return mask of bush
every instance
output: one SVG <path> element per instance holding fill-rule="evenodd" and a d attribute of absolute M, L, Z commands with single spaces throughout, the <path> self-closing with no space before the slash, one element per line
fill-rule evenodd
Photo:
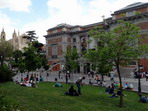
<path fill-rule="evenodd" d="M 12 70 L 9 69 L 7 65 L 2 65 L 4 66 L 0 66 L 0 82 L 2 82 L 11 81 L 13 76 L 14 76 L 14 72 L 13 74 Z"/>

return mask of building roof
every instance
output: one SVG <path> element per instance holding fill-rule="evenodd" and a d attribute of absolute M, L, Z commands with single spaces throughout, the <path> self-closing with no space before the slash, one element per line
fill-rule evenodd
<path fill-rule="evenodd" d="M 141 2 L 137 2 L 132 4 L 131 4 L 127 6 L 116 11 L 113 13 L 115 14 L 127 11 L 130 10 L 128 11 L 135 9 L 137 9 L 143 7 L 148 7 L 148 3 Z"/>
<path fill-rule="evenodd" d="M 62 24 L 59 24 L 54 27 L 47 30 L 47 31 L 51 31 L 55 29 L 64 27 L 71 28 L 73 26 L 65 23 L 60 23 Z"/>

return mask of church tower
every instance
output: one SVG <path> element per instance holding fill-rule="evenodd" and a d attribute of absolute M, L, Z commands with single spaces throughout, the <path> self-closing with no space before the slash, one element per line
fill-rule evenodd
<path fill-rule="evenodd" d="M 6 34 L 4 30 L 4 29 L 3 27 L 0 37 L 0 39 L 6 40 Z"/>
<path fill-rule="evenodd" d="M 17 33 L 15 31 L 15 29 L 12 35 L 12 37 L 14 49 L 19 49 L 19 41 L 17 35 Z"/>
<path fill-rule="evenodd" d="M 13 38 L 16 38 L 17 36 L 16 32 L 15 31 L 14 29 L 14 33 L 12 35 Z"/>

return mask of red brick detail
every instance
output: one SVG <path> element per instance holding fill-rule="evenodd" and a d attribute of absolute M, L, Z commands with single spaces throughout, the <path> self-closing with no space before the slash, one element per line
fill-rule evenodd
<path fill-rule="evenodd" d="M 71 38 L 69 38 L 71 37 L 67 38 L 67 42 L 71 42 Z"/>
<path fill-rule="evenodd" d="M 58 64 L 52 67 L 52 71 L 59 71 L 60 69 L 60 64 Z"/>
<path fill-rule="evenodd" d="M 116 19 L 122 18 L 126 16 L 126 13 L 120 13 L 116 15 L 115 14 Z"/>
<path fill-rule="evenodd" d="M 143 44 L 148 44 L 148 34 L 141 34 L 142 41 L 140 42 Z"/>
<path fill-rule="evenodd" d="M 48 47 L 48 56 L 51 56 L 52 54 L 52 47 Z"/>
<path fill-rule="evenodd" d="M 62 28 L 58 29 L 57 28 L 57 32 L 62 32 Z"/>
<path fill-rule="evenodd" d="M 143 72 L 148 71 L 148 59 L 141 59 L 140 61 L 140 65 L 143 65 L 144 67 L 144 68 L 140 70 Z"/>
<path fill-rule="evenodd" d="M 48 61 L 48 65 L 52 65 L 53 63 L 53 61 Z"/>
<path fill-rule="evenodd" d="M 148 12 L 148 10 L 146 6 L 145 8 L 137 9 L 136 12 L 138 12 L 143 13 Z"/>
<path fill-rule="evenodd" d="M 145 22 L 137 24 L 140 28 L 141 30 L 148 29 L 148 22 Z"/>
<path fill-rule="evenodd" d="M 58 62 L 60 61 L 48 61 L 48 63 L 51 67 L 53 72 L 54 71 L 59 71 L 60 69 L 60 64 L 59 64 L 52 66 L 53 64 Z"/>
<path fill-rule="evenodd" d="M 52 44 L 62 42 L 62 38 L 57 38 L 49 40 L 48 39 L 48 44 Z"/>
<path fill-rule="evenodd" d="M 58 45 L 58 56 L 61 56 L 62 54 L 62 45 Z"/>
<path fill-rule="evenodd" d="M 126 66 L 126 68 L 135 68 L 137 66 L 135 65 L 128 65 L 130 66 Z"/>

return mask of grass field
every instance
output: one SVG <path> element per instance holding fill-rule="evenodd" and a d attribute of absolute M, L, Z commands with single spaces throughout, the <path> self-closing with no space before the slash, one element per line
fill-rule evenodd
<path fill-rule="evenodd" d="M 20 86 L 15 84 L 11 82 L 7 82 L 9 83 L 4 83 L 0 85 L 5 88 L 7 90 L 8 94 L 8 98 L 14 101 L 19 104 L 19 108 L 17 108 L 21 111 L 147 111 L 148 109 L 148 103 L 142 103 L 138 102 L 139 98 L 136 92 L 128 92 L 124 91 L 124 94 L 126 94 L 126 96 L 124 96 L 124 104 L 123 108 L 119 108 L 118 106 L 119 102 L 119 98 L 109 98 L 110 95 L 109 95 L 105 93 L 105 89 L 100 87 L 84 85 L 82 88 L 82 95 L 75 97 L 70 96 L 66 96 L 65 97 L 64 92 L 68 91 L 70 84 L 63 84 L 64 87 L 60 88 L 54 87 L 53 86 L 54 83 L 48 82 L 39 83 L 37 88 L 33 88 Z M 74 88 L 76 89 L 76 87 L 74 84 Z"/>

